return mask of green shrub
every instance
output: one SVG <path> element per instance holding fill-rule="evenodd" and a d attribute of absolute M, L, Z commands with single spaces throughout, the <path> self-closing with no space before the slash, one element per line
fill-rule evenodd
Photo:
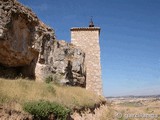
<path fill-rule="evenodd" d="M 50 114 L 54 114 L 55 118 L 58 120 L 66 120 L 68 115 L 70 112 L 70 110 L 54 102 L 44 101 L 35 101 L 31 102 L 28 102 L 24 103 L 23 108 L 25 111 L 33 115 L 34 115 L 35 118 L 40 119 L 47 119 Z"/>
<path fill-rule="evenodd" d="M 56 91 L 53 86 L 54 85 L 48 84 L 47 88 L 48 92 L 52 93 L 54 96 L 56 93 Z"/>
<path fill-rule="evenodd" d="M 48 83 L 53 83 L 59 85 L 60 83 L 61 78 L 62 80 L 62 75 L 60 74 L 53 74 L 45 78 L 45 82 Z"/>
<path fill-rule="evenodd" d="M 48 76 L 45 80 L 46 83 L 51 83 L 53 81 L 53 77 L 52 76 Z"/>
<path fill-rule="evenodd" d="M 10 98 L 6 95 L 5 95 L 0 92 L 0 104 L 8 102 L 11 98 Z"/>

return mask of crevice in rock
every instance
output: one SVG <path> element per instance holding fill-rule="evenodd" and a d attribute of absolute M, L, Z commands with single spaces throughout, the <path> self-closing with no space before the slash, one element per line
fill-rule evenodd
<path fill-rule="evenodd" d="M 26 79 L 26 77 L 30 79 L 35 79 L 35 71 L 36 65 L 38 58 L 38 53 L 36 58 L 32 60 L 30 64 L 26 66 L 24 66 L 21 68 L 22 76 L 23 77 L 25 77 Z"/>
<path fill-rule="evenodd" d="M 3 78 L 9 79 L 13 79 L 17 78 L 21 76 L 21 67 L 8 67 L 1 65 L 0 66 L 0 77 Z"/>
<path fill-rule="evenodd" d="M 72 64 L 71 61 L 68 61 L 68 66 L 66 68 L 66 79 L 70 80 L 68 81 L 70 82 L 66 84 L 70 85 L 74 85 L 73 78 L 72 68 Z"/>
<path fill-rule="evenodd" d="M 19 77 L 24 78 L 35 79 L 35 69 L 38 57 L 37 55 L 37 58 L 33 59 L 29 65 L 15 67 L 11 67 L 5 66 L 1 64 L 0 65 L 0 76 L 1 78 L 12 79 L 21 78 Z"/>

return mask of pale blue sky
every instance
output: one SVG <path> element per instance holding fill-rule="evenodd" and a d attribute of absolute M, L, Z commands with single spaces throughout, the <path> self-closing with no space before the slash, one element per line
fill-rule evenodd
<path fill-rule="evenodd" d="M 103 80 L 103 91 L 105 96 L 135 95 L 160 94 L 160 0 L 78 0 L 44 0 L 46 1 L 38 0 L 19 0 L 20 2 L 29 7 L 33 10 L 44 23 L 52 27 L 55 31 L 57 39 L 64 40 L 70 42 L 70 27 L 87 27 L 91 16 L 93 16 L 93 20 L 96 26 L 101 27 L 100 45 L 101 49 L 102 78 Z"/>

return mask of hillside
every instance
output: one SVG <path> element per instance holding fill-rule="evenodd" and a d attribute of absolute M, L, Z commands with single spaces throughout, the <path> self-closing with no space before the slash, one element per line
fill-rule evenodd
<path fill-rule="evenodd" d="M 30 102 L 33 101 L 44 101 L 55 102 L 69 109 L 73 112 L 75 110 L 80 110 L 86 108 L 92 108 L 92 109 L 105 101 L 103 97 L 98 96 L 93 93 L 88 91 L 83 88 L 77 87 L 72 87 L 66 86 L 56 85 L 52 83 L 39 83 L 32 81 L 22 79 L 12 80 L 8 80 L 0 78 L 0 103 L 1 109 L 5 110 L 16 111 L 24 113 L 23 107 L 24 103 Z"/>

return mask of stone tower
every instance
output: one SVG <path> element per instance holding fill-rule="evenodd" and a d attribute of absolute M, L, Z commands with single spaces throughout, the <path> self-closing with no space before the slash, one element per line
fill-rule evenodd
<path fill-rule="evenodd" d="M 94 22 L 93 24 L 92 18 L 89 25 L 89 27 L 77 27 L 71 28 L 71 43 L 72 43 L 77 46 L 81 48 L 86 54 L 86 59 L 85 57 L 86 65 L 86 89 L 90 90 L 97 93 L 98 95 L 102 95 L 102 85 L 101 72 L 100 55 L 100 48 L 99 41 L 100 31 L 100 27 L 94 27 Z"/>

